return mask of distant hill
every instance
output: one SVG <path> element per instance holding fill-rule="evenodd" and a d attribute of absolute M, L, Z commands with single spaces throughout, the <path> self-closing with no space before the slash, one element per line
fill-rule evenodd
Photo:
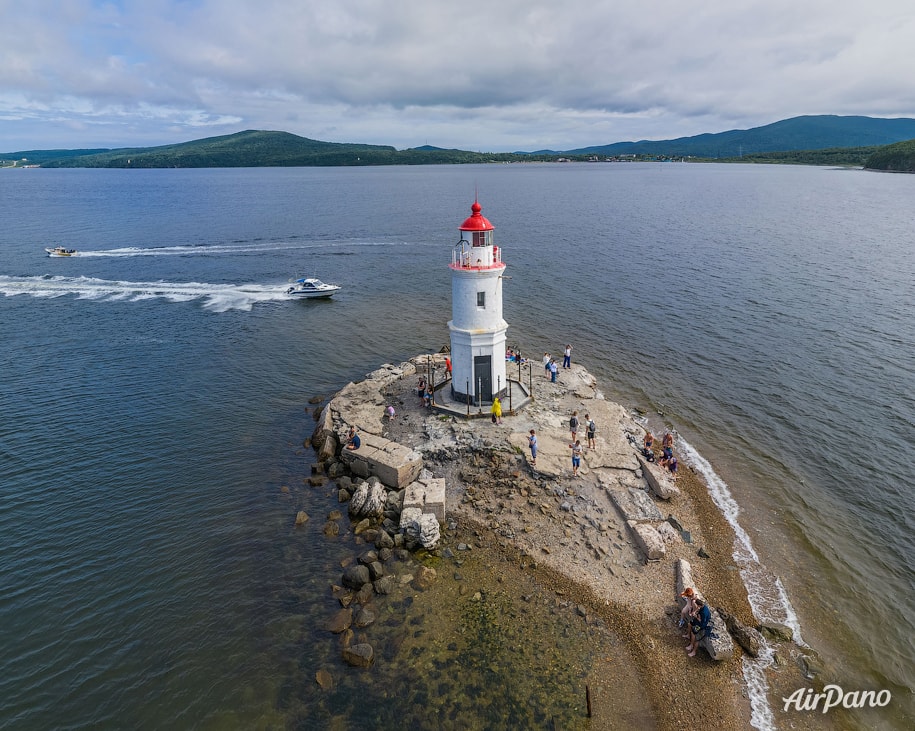
<path fill-rule="evenodd" d="M 394 147 L 354 144 L 342 144 L 317 141 L 284 132 L 250 130 L 229 135 L 213 137 L 189 142 L 148 148 L 122 148 L 89 155 L 63 157 L 43 163 L 43 167 L 146 168 L 181 167 L 220 167 L 344 165 L 361 163 L 361 157 L 389 159 L 395 151 Z"/>
<path fill-rule="evenodd" d="M 248 131 L 177 144 L 146 148 L 123 148 L 85 154 L 68 154 L 55 157 L 46 156 L 41 167 L 56 168 L 71 167 L 94 168 L 165 168 L 305 166 L 344 166 L 432 164 L 445 164 L 500 161 L 507 156 L 494 153 L 477 153 L 426 146 L 412 150 L 397 151 L 393 146 L 322 142 L 279 131 Z"/>
<path fill-rule="evenodd" d="M 837 148 L 880 146 L 915 138 L 915 119 L 905 118 L 887 119 L 857 116 L 818 115 L 797 117 L 746 130 L 737 130 L 659 141 L 622 142 L 567 151 L 568 155 L 591 154 L 610 156 L 626 154 L 680 156 L 693 156 L 707 158 L 729 158 L 756 153 Z"/>
<path fill-rule="evenodd" d="M 896 172 L 906 172 L 911 173 L 915 172 L 915 138 L 907 141 L 897 143 L 881 148 L 868 157 L 864 164 L 866 169 Z"/>

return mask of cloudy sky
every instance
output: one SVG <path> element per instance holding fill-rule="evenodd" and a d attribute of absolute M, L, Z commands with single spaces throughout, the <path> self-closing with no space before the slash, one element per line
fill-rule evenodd
<path fill-rule="evenodd" d="M 435 0 L 0 0 L 0 151 L 161 145 L 251 129 L 280 130 L 319 140 L 392 145 L 400 149 L 426 144 L 480 151 L 567 149 L 627 140 L 663 139 L 758 126 L 797 115 L 820 114 L 915 117 L 915 7 L 910 0 L 710 0 L 695 2 L 667 0 L 494 0 L 465 3 Z"/>

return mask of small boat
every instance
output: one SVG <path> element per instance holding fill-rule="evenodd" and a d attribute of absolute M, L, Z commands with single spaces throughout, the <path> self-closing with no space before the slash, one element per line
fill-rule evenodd
<path fill-rule="evenodd" d="M 49 257 L 68 257 L 75 256 L 79 253 L 74 249 L 69 249 L 62 246 L 57 246 L 57 247 L 45 249 Z"/>
<path fill-rule="evenodd" d="M 286 294 L 294 298 L 329 298 L 341 289 L 340 285 L 331 284 L 327 284 L 315 278 L 301 278 L 296 280 L 295 284 L 286 290 Z"/>

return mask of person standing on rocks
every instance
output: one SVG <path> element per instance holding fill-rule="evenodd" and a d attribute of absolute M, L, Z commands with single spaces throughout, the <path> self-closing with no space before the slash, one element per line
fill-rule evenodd
<path fill-rule="evenodd" d="M 569 344 L 567 344 L 564 351 L 563 366 L 564 369 L 571 369 L 571 358 L 572 346 Z"/>
<path fill-rule="evenodd" d="M 674 439 L 672 433 L 667 430 L 663 437 L 662 442 L 662 447 L 665 451 L 668 450 L 672 450 L 673 443 Z"/>
<path fill-rule="evenodd" d="M 417 394 L 420 399 L 420 405 L 425 405 L 424 401 L 425 397 L 426 387 L 426 382 L 424 377 L 420 377 L 417 386 Z"/>
<path fill-rule="evenodd" d="M 577 441 L 577 433 L 579 425 L 578 412 L 574 411 L 571 417 L 569 422 L 571 435 L 571 439 L 573 443 Z"/>
<path fill-rule="evenodd" d="M 550 359 L 549 368 L 551 378 L 551 382 L 555 383 L 557 380 L 558 367 L 554 359 Z"/>
<path fill-rule="evenodd" d="M 551 371 L 550 366 L 552 359 L 549 353 L 545 352 L 543 356 L 543 363 L 545 371 L 545 377 L 550 379 Z"/>
<path fill-rule="evenodd" d="M 578 476 L 579 466 L 580 468 L 581 457 L 583 450 L 579 440 L 577 440 L 572 444 L 568 444 L 572 452 L 573 477 Z"/>
<path fill-rule="evenodd" d="M 537 438 L 534 429 L 531 429 L 528 438 L 531 455 L 531 466 L 534 467 L 536 466 L 537 447 Z"/>
<path fill-rule="evenodd" d="M 587 421 L 587 432 L 588 448 L 592 449 L 596 448 L 596 423 L 591 419 L 589 414 L 585 414 L 585 418 Z"/>

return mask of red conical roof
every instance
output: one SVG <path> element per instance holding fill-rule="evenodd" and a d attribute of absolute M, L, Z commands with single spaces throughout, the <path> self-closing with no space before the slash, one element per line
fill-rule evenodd
<path fill-rule="evenodd" d="M 492 224 L 481 214 L 482 206 L 475 200 L 471 207 L 472 215 L 464 221 L 458 230 L 467 231 L 479 231 L 494 230 Z"/>

